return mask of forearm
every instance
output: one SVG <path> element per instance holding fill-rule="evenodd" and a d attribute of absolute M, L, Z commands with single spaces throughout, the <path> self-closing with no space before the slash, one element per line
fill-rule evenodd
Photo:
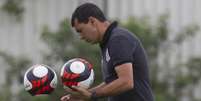
<path fill-rule="evenodd" d="M 105 82 L 103 82 L 98 85 L 94 87 L 89 89 L 89 91 L 92 91 L 90 92 L 95 91 L 105 86 L 106 85 Z"/>
<path fill-rule="evenodd" d="M 130 82 L 130 80 L 128 80 L 125 78 L 126 79 L 122 78 L 121 79 L 119 78 L 110 83 L 105 85 L 105 86 L 100 88 L 97 90 L 96 91 L 96 96 L 100 97 L 111 96 L 116 95 L 131 89 L 133 88 L 133 82 Z"/>
<path fill-rule="evenodd" d="M 97 90 L 96 91 L 96 96 L 98 97 L 111 96 L 116 95 L 129 90 L 133 88 L 134 87 L 133 74 L 132 64 L 130 63 L 126 63 L 121 65 L 120 65 L 115 68 L 115 70 L 118 76 L 118 78 L 110 83 L 105 85 L 105 86 Z"/>

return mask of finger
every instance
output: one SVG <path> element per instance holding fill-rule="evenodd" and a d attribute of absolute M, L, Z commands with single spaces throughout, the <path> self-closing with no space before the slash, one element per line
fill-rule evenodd
<path fill-rule="evenodd" d="M 80 94 L 83 94 L 88 93 L 87 89 L 83 88 L 85 87 L 77 86 L 72 86 L 73 89 L 78 90 L 76 91 Z"/>
<path fill-rule="evenodd" d="M 82 98 L 89 98 L 91 95 L 91 93 L 86 89 L 80 86 L 72 86 L 72 87 L 78 91 L 76 92 L 80 92 L 79 93 L 78 95 L 72 95 L 75 96 Z"/>
<path fill-rule="evenodd" d="M 79 92 L 83 92 L 83 88 L 79 86 L 73 86 L 71 87 Z"/>
<path fill-rule="evenodd" d="M 70 92 L 75 92 L 75 90 L 71 87 L 65 87 L 65 91 Z"/>
<path fill-rule="evenodd" d="M 75 95 L 80 93 L 76 91 L 77 90 L 71 87 L 70 88 L 66 87 L 65 90 L 66 91 L 70 94 L 75 94 Z M 74 89 L 74 90 L 73 91 L 73 89 Z"/>
<path fill-rule="evenodd" d="M 69 94 L 64 96 L 59 100 L 64 101 L 68 101 L 70 99 L 70 95 Z"/>
<path fill-rule="evenodd" d="M 59 100 L 64 101 L 68 101 L 69 99 L 70 98 L 63 97 Z"/>

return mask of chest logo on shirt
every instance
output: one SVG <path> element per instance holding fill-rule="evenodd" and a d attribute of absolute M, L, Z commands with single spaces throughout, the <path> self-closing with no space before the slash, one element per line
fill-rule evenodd
<path fill-rule="evenodd" d="M 106 49 L 106 61 L 109 62 L 110 61 L 110 57 L 108 49 Z"/>

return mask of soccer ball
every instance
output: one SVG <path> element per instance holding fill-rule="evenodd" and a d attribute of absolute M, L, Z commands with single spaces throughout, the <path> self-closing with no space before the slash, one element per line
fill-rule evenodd
<path fill-rule="evenodd" d="M 26 72 L 24 76 L 24 84 L 25 90 L 29 92 L 30 94 L 34 96 L 36 95 L 40 95 L 49 94 L 56 88 L 57 82 L 57 76 L 54 70 L 49 67 L 45 65 L 39 64 L 40 65 L 35 65 L 29 68 Z"/>
<path fill-rule="evenodd" d="M 73 59 L 72 59 L 66 62 L 63 66 L 61 70 L 61 74 L 60 74 L 62 82 L 64 86 L 64 88 L 70 91 L 74 91 L 74 89 L 72 89 L 72 86 L 81 86 L 85 88 L 89 88 L 92 84 L 94 80 L 94 72 L 92 66 L 89 62 L 84 59 L 79 58 L 75 58 Z"/>

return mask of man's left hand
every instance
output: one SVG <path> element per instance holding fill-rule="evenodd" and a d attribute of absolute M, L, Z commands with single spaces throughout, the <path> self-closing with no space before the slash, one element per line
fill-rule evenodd
<path fill-rule="evenodd" d="M 87 89 L 80 86 L 72 86 L 72 88 L 76 90 L 77 93 L 76 94 L 72 94 L 72 96 L 74 96 L 84 100 L 89 100 L 91 97 L 92 93 L 87 90 Z"/>

